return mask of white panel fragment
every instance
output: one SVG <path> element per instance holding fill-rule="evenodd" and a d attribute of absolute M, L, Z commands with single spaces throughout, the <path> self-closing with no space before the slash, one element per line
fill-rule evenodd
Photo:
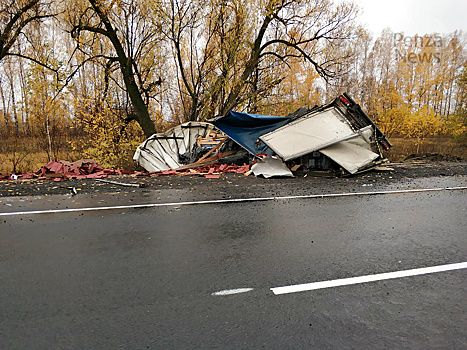
<path fill-rule="evenodd" d="M 359 136 L 353 130 L 345 118 L 337 108 L 330 108 L 330 109 L 311 114 L 296 120 L 276 130 L 259 137 L 263 142 L 276 152 L 280 157 L 286 161 L 321 149 L 341 141 L 347 140 Z"/>
<path fill-rule="evenodd" d="M 292 177 L 294 176 L 290 170 L 282 160 L 278 158 L 269 156 L 257 162 L 256 164 L 252 165 L 251 169 L 256 177 L 257 176 L 262 175 L 266 178 L 275 177 L 273 176 L 282 177 Z"/>

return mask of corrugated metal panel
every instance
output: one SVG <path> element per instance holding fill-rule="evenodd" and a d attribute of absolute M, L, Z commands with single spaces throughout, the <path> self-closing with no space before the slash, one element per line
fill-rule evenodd
<path fill-rule="evenodd" d="M 215 126 L 209 123 L 201 122 L 189 122 L 177 126 L 164 133 L 154 134 L 139 146 L 132 158 L 148 171 L 155 171 L 172 169 L 176 169 L 181 166 L 179 156 L 186 152 L 191 150 L 198 136 L 205 136 L 209 130 L 214 130 Z"/>

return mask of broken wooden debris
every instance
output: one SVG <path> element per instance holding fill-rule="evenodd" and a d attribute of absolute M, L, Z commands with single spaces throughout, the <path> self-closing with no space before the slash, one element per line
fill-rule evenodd
<path fill-rule="evenodd" d="M 302 164 L 296 164 L 298 165 L 294 165 L 289 169 L 293 172 L 297 171 L 301 166 L 302 168 Z"/>
<path fill-rule="evenodd" d="M 181 168 L 173 170 L 164 171 L 160 171 L 150 172 L 152 176 L 172 176 L 176 175 L 180 176 L 187 175 L 200 175 L 198 176 L 215 175 L 225 173 L 229 173 L 244 174 L 250 170 L 250 165 L 246 164 L 240 166 L 233 164 L 229 165 L 225 164 L 214 164 L 206 165 L 204 162 L 200 164 L 194 164 L 189 168 Z"/>
<path fill-rule="evenodd" d="M 220 144 L 224 143 L 227 139 L 228 138 L 224 133 L 217 130 L 209 130 L 206 136 L 198 136 L 196 143 L 198 147 L 214 148 L 218 149 L 220 145 Z"/>

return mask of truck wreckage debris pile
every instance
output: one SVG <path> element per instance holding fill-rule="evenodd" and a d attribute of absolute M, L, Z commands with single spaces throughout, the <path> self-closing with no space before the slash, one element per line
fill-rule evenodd
<path fill-rule="evenodd" d="M 210 122 L 188 122 L 177 126 L 163 133 L 154 134 L 137 147 L 133 159 L 138 162 L 147 172 L 134 172 L 101 168 L 93 159 L 86 159 L 71 163 L 66 161 L 50 162 L 33 173 L 0 175 L 0 179 L 52 179 L 59 182 L 69 178 L 83 179 L 88 178 L 102 179 L 110 175 L 154 176 L 199 175 L 208 178 L 219 178 L 221 173 L 233 173 L 268 177 L 279 176 L 292 176 L 295 171 L 327 171 L 343 175 L 354 174 L 374 168 L 385 161 L 382 151 L 390 148 L 391 144 L 374 123 L 347 94 L 343 94 L 328 104 L 310 109 L 304 107 L 285 117 L 250 114 L 231 111 L 224 116 L 215 119 Z"/>
<path fill-rule="evenodd" d="M 292 171 L 303 170 L 333 171 L 342 174 L 353 174 L 371 169 L 386 161 L 381 151 L 390 149 L 391 145 L 387 138 L 366 114 L 347 94 L 343 94 L 328 104 L 310 109 L 302 108 L 285 117 L 257 115 L 231 111 L 224 116 L 215 119 L 210 122 L 190 122 L 179 125 L 163 133 L 154 134 L 138 147 L 133 159 L 149 172 L 163 175 L 176 174 L 188 170 L 194 174 L 206 172 L 211 173 L 225 172 L 232 169 L 233 164 L 242 165 L 233 172 L 267 176 L 293 176 Z M 250 172 L 246 164 L 252 164 Z"/>

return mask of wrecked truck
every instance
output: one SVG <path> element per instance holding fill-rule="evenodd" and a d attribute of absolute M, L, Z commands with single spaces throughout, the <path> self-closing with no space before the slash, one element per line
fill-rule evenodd
<path fill-rule="evenodd" d="M 286 117 L 252 114 L 232 111 L 209 122 L 191 122 L 182 124 L 166 132 L 153 135 L 140 145 L 135 152 L 134 159 L 148 171 L 161 171 L 169 169 L 184 169 L 205 164 L 236 162 L 267 163 L 265 172 L 259 171 L 255 175 L 261 174 L 265 176 L 289 176 L 286 165 L 293 169 L 334 171 L 344 174 L 353 174 L 370 169 L 386 161 L 382 152 L 392 147 L 389 140 L 351 97 L 347 93 L 335 98 L 332 102 L 322 106 L 316 106 L 310 109 L 303 107 Z"/>

